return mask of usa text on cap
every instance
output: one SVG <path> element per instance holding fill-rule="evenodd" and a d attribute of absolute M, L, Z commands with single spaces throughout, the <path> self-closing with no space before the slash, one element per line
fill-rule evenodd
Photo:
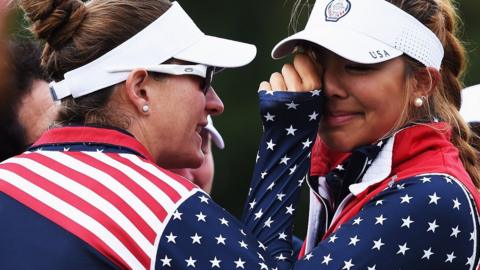
<path fill-rule="evenodd" d="M 315 4 L 305 29 L 279 42 L 272 51 L 272 58 L 280 58 L 291 52 L 299 42 L 308 41 L 319 45 L 333 52 L 342 57 L 354 62 L 366 64 L 372 64 L 386 61 L 405 54 L 415 59 L 426 66 L 440 70 L 444 52 L 442 44 L 433 32 L 412 16 L 385 0 L 318 0 Z"/>

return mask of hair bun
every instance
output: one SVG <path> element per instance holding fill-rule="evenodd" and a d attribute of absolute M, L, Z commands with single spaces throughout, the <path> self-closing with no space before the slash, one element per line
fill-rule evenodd
<path fill-rule="evenodd" d="M 88 12 L 84 3 L 78 0 L 21 0 L 20 5 L 32 23 L 31 31 L 37 38 L 45 40 L 53 49 L 61 49 L 72 38 L 84 19 Z"/>

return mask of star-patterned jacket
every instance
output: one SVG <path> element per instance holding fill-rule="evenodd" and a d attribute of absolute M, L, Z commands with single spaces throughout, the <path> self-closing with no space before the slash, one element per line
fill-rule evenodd
<path fill-rule="evenodd" d="M 312 160 L 312 177 L 309 182 L 311 193 L 310 200 L 309 227 L 297 268 L 302 270 L 304 266 L 315 264 L 321 269 L 366 269 L 370 270 L 391 269 L 478 269 L 479 257 L 479 223 L 478 206 L 480 202 L 478 193 L 459 158 L 457 148 L 450 143 L 450 130 L 445 123 L 433 123 L 428 125 L 416 125 L 404 129 L 388 140 L 361 180 L 348 186 L 350 193 L 334 211 L 329 209 L 331 190 L 325 179 L 328 171 L 333 168 L 342 169 L 341 163 L 348 155 L 340 153 L 332 153 L 319 140 L 314 147 Z"/>
<path fill-rule="evenodd" d="M 0 269 L 67 269 L 71 270 L 92 269 L 291 269 L 295 260 L 292 256 L 292 220 L 299 188 L 306 178 L 310 162 L 309 154 L 315 139 L 323 97 L 319 90 L 307 93 L 260 92 L 260 104 L 264 129 L 243 222 L 238 221 L 214 202 L 200 189 L 183 178 L 157 166 L 147 150 L 132 136 L 124 131 L 100 127 L 68 126 L 47 131 L 29 151 L 0 163 Z"/>

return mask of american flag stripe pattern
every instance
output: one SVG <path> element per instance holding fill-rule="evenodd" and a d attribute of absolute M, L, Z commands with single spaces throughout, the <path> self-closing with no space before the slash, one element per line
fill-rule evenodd
<path fill-rule="evenodd" d="M 168 216 L 176 207 L 181 198 L 187 197 L 192 193 L 193 185 L 182 180 L 177 181 L 141 159 L 130 155 L 106 154 L 99 152 L 74 152 L 38 151 L 7 160 L 0 168 L 2 190 L 13 197 L 21 197 L 23 203 L 75 234 L 80 238 L 99 249 L 104 254 L 125 268 L 138 269 L 149 269 L 157 251 L 155 243 L 165 225 L 164 223 Z M 133 163 L 127 168 L 121 164 L 127 162 Z"/>

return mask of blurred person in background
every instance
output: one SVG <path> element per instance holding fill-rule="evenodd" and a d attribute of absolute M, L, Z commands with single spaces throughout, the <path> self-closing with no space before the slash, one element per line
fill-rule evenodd
<path fill-rule="evenodd" d="M 466 88 L 462 90 L 462 104 L 460 109 L 460 113 L 475 134 L 475 136 L 472 143 L 476 148 L 480 149 L 480 85 L 475 85 Z M 480 159 L 480 154 L 478 156 Z"/>
<path fill-rule="evenodd" d="M 48 77 L 40 65 L 40 60 L 41 50 L 37 42 L 25 40 L 13 40 L 6 43 L 6 53 L 8 61 L 8 77 L 11 82 L 11 86 L 5 89 L 4 102 L 2 107 L 0 107 L 0 124 L 2 132 L 0 132 L 0 160 L 19 154 L 27 149 L 49 126 L 53 121 L 56 116 L 58 110 L 58 106 L 54 104 L 48 85 Z"/>
<path fill-rule="evenodd" d="M 199 168 L 194 168 L 172 169 L 172 171 L 186 178 L 194 183 L 206 192 L 210 194 L 214 178 L 214 159 L 212 151 L 212 140 L 216 147 L 223 150 L 225 146 L 222 136 L 214 126 L 212 119 L 209 115 L 208 120 L 208 124 L 203 129 L 200 134 L 202 138 L 202 144 L 201 148 L 204 155 L 204 160 L 202 164 Z"/>
<path fill-rule="evenodd" d="M 462 103 L 460 113 L 465 120 L 471 127 L 475 131 L 477 135 L 480 135 L 480 85 L 475 85 L 466 88 L 462 90 Z"/>
<path fill-rule="evenodd" d="M 0 62 L 0 109 L 4 103 L 4 96 L 7 88 L 11 87 L 11 84 L 9 80 L 7 75 L 9 71 L 8 70 L 8 61 L 5 61 L 6 57 L 6 36 L 7 38 L 6 24 L 8 11 L 3 0 L 0 4 L 0 59 L 2 59 Z"/>

